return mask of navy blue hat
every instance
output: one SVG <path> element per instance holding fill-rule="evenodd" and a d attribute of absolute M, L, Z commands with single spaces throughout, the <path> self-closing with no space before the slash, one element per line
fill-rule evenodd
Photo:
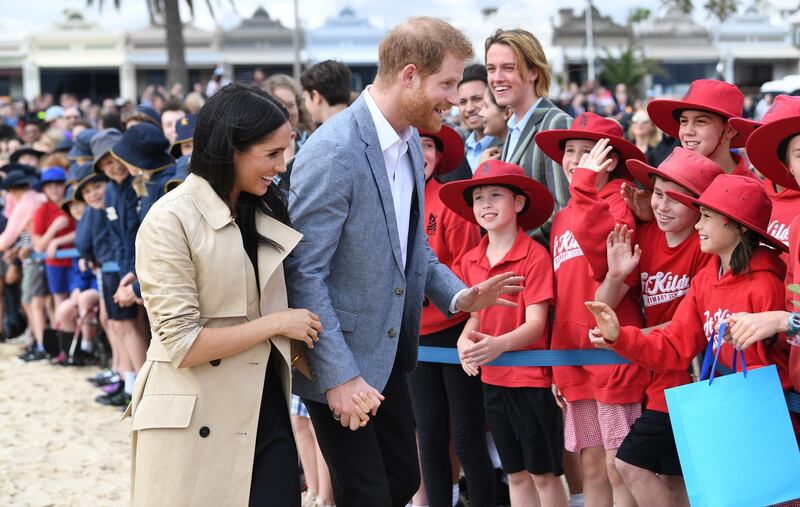
<path fill-rule="evenodd" d="M 74 145 L 73 141 L 69 138 L 65 138 L 58 142 L 53 152 L 69 152 Z"/>
<path fill-rule="evenodd" d="M 197 114 L 190 114 L 185 116 L 176 122 L 176 138 L 170 148 L 170 154 L 177 159 L 182 156 L 180 145 L 187 142 L 191 141 L 193 137 L 197 122 Z"/>
<path fill-rule="evenodd" d="M 148 106 L 144 105 L 139 105 L 135 108 L 135 112 L 141 113 L 147 117 L 147 119 L 160 128 L 161 128 L 161 117 L 159 113 L 154 109 Z"/>
<path fill-rule="evenodd" d="M 122 134 L 119 130 L 112 128 L 99 131 L 92 137 L 90 142 L 92 153 L 94 158 L 92 164 L 94 171 L 101 172 L 97 165 L 100 160 L 111 151 L 111 148 L 122 138 Z"/>
<path fill-rule="evenodd" d="M 97 133 L 97 129 L 85 129 L 78 134 L 67 156 L 69 160 L 88 159 L 93 158 L 93 154 L 91 148 L 91 138 Z"/>
<path fill-rule="evenodd" d="M 33 155 L 39 158 L 43 157 L 46 153 L 39 150 L 33 148 L 29 145 L 24 145 L 19 148 L 11 154 L 9 158 L 9 162 L 14 163 L 18 162 L 19 158 L 24 155 Z"/>
<path fill-rule="evenodd" d="M 189 170 L 190 154 L 177 159 L 176 164 L 176 171 L 174 177 L 167 181 L 164 186 L 165 192 L 168 192 L 176 187 L 185 180 L 188 175 Z"/>
<path fill-rule="evenodd" d="M 21 164 L 14 163 L 12 164 L 8 164 L 0 168 L 6 172 L 6 175 L 0 183 L 0 189 L 7 189 L 15 187 L 25 187 L 34 185 L 38 182 L 38 178 L 35 174 L 35 168 Z"/>
<path fill-rule="evenodd" d="M 17 162 L 11 162 L 0 167 L 0 172 L 9 173 L 13 170 L 20 170 L 36 178 L 38 182 L 38 178 L 39 172 L 36 167 L 31 166 L 26 164 L 21 164 Z"/>
<path fill-rule="evenodd" d="M 76 185 L 72 184 L 66 187 L 64 200 L 60 208 L 68 215 L 70 214 L 69 209 L 69 205 L 76 200 L 75 197 L 75 191 Z"/>
<path fill-rule="evenodd" d="M 167 152 L 169 142 L 162 132 L 154 126 L 147 123 L 135 125 L 127 130 L 113 147 L 110 153 L 127 165 L 145 171 L 157 171 L 173 164 L 174 160 Z"/>
<path fill-rule="evenodd" d="M 74 196 L 77 201 L 85 202 L 82 195 L 83 188 L 88 184 L 95 181 L 108 181 L 107 177 L 103 174 L 94 171 L 94 164 L 92 161 L 88 161 L 77 166 L 74 172 L 76 184 L 75 185 Z"/>
<path fill-rule="evenodd" d="M 42 172 L 39 181 L 33 186 L 37 191 L 41 191 L 42 188 L 46 183 L 57 182 L 63 183 L 66 182 L 66 174 L 63 168 L 59 167 L 49 167 Z"/>

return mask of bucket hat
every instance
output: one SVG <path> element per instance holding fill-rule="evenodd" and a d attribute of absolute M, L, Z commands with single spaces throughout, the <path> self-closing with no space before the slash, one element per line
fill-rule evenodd
<path fill-rule="evenodd" d="M 625 163 L 631 159 L 646 162 L 646 155 L 632 143 L 625 139 L 621 126 L 616 121 L 604 118 L 596 114 L 588 112 L 581 114 L 574 120 L 570 129 L 558 129 L 542 131 L 535 135 L 535 141 L 539 148 L 549 157 L 560 165 L 564 155 L 564 146 L 567 140 L 580 139 L 595 141 L 605 138 L 609 139 L 609 145 L 619 153 L 620 160 L 615 170 L 619 176 L 630 179 Z"/>
<path fill-rule="evenodd" d="M 6 171 L 6 175 L 0 183 L 0 188 L 6 190 L 11 188 L 33 186 L 38 182 L 38 178 L 35 174 L 35 168 L 21 164 L 9 164 L 2 168 Z"/>
<path fill-rule="evenodd" d="M 435 169 L 436 174 L 445 174 L 456 169 L 464 158 L 464 143 L 460 136 L 455 130 L 448 126 L 443 124 L 439 132 L 435 132 L 420 129 L 419 133 L 420 137 L 428 137 L 434 140 L 437 150 L 441 155 Z"/>
<path fill-rule="evenodd" d="M 94 164 L 92 161 L 88 161 L 77 166 L 74 173 L 76 182 L 74 186 L 75 187 L 74 194 L 75 199 L 82 202 L 85 202 L 82 192 L 86 185 L 95 181 L 109 181 L 105 175 L 94 170 Z"/>
<path fill-rule="evenodd" d="M 9 160 L 10 163 L 14 163 L 18 162 L 19 158 L 25 155 L 33 155 L 39 158 L 43 157 L 46 153 L 40 150 L 34 148 L 29 145 L 23 145 L 16 150 L 10 155 Z"/>
<path fill-rule="evenodd" d="M 133 126 L 126 131 L 113 146 L 111 150 L 112 155 L 128 165 L 144 171 L 156 171 L 174 164 L 174 160 L 167 152 L 169 142 L 160 129 L 148 123 L 142 123 Z"/>
<path fill-rule="evenodd" d="M 182 156 L 181 145 L 190 141 L 192 141 L 197 122 L 197 114 L 189 114 L 180 119 L 176 123 L 176 138 L 170 147 L 170 154 L 177 160 Z"/>
<path fill-rule="evenodd" d="M 685 188 L 696 196 L 702 194 L 715 178 L 724 173 L 721 167 L 710 159 L 694 152 L 677 146 L 672 152 L 657 168 L 637 160 L 627 160 L 627 167 L 634 178 L 645 187 L 650 190 L 654 190 L 654 183 L 651 177 L 654 175 L 673 182 Z"/>
<path fill-rule="evenodd" d="M 760 173 L 773 182 L 783 187 L 800 191 L 800 187 L 785 162 L 788 140 L 796 135 L 800 134 L 800 97 L 783 95 L 778 95 L 760 123 L 751 120 L 739 119 L 731 120 L 732 124 L 736 120 L 733 128 L 752 129 L 746 145 L 746 151 L 751 163 Z"/>
<path fill-rule="evenodd" d="M 97 133 L 97 129 L 85 129 L 78 134 L 75 139 L 72 147 L 68 153 L 67 158 L 72 161 L 83 159 L 89 159 L 94 157 L 91 148 L 91 138 Z"/>
<path fill-rule="evenodd" d="M 102 158 L 110 152 L 112 147 L 117 143 L 122 136 L 122 133 L 118 130 L 114 128 L 109 128 L 97 132 L 91 139 L 90 144 L 93 156 L 92 166 L 94 171 L 101 172 L 98 163 Z"/>
<path fill-rule="evenodd" d="M 717 80 L 702 79 L 693 81 L 682 100 L 658 99 L 651 101 L 646 108 L 651 119 L 657 127 L 674 138 L 679 138 L 680 118 L 680 112 L 687 110 L 711 112 L 727 120 L 741 116 L 743 111 L 744 96 L 736 85 Z M 747 138 L 746 134 L 738 133 L 731 141 L 731 148 L 744 147 Z"/>
<path fill-rule="evenodd" d="M 75 185 L 71 184 L 66 187 L 64 199 L 61 205 L 61 209 L 63 210 L 65 214 L 70 215 L 69 206 L 72 202 L 76 201 L 75 196 Z"/>
<path fill-rule="evenodd" d="M 190 156 L 181 156 L 176 162 L 176 170 L 173 177 L 165 183 L 164 188 L 165 192 L 168 192 L 176 187 L 185 180 L 188 175 Z"/>
<path fill-rule="evenodd" d="M 788 246 L 768 233 L 767 229 L 772 211 L 772 204 L 761 182 L 754 178 L 739 175 L 723 174 L 714 179 L 710 186 L 697 198 L 691 197 L 681 193 L 672 191 L 666 192 L 669 197 L 690 207 L 698 208 L 702 206 L 713 210 L 733 220 L 761 236 L 762 242 L 781 252 L 788 252 Z"/>
<path fill-rule="evenodd" d="M 554 206 L 553 197 L 545 186 L 526 175 L 524 171 L 520 166 L 497 160 L 489 160 L 479 166 L 471 179 L 455 181 L 444 185 L 440 188 L 439 195 L 443 203 L 451 210 L 472 223 L 477 223 L 472 207 L 472 201 L 471 190 L 477 187 L 491 185 L 510 187 L 517 193 L 526 197 L 526 204 L 522 211 L 518 213 L 517 223 L 525 230 L 534 229 L 547 221 L 553 212 Z"/>
<path fill-rule="evenodd" d="M 43 187 L 46 183 L 57 182 L 65 183 L 67 179 L 65 172 L 63 168 L 59 167 L 50 167 L 42 171 L 39 181 L 33 185 L 36 191 L 41 191 Z"/>

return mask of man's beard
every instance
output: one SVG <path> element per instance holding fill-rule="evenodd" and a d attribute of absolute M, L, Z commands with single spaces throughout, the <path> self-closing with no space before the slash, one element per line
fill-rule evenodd
<path fill-rule="evenodd" d="M 450 103 L 438 104 L 429 98 L 420 85 L 420 89 L 412 96 L 401 100 L 401 104 L 411 125 L 419 129 L 436 133 L 441 129 L 442 119 L 434 110 L 437 108 L 447 111 L 450 107 Z"/>

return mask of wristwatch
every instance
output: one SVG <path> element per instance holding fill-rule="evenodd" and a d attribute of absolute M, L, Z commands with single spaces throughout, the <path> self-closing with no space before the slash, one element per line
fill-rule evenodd
<path fill-rule="evenodd" d="M 788 321 L 788 330 L 786 334 L 790 336 L 797 336 L 800 332 L 800 313 L 793 312 L 789 314 Z"/>

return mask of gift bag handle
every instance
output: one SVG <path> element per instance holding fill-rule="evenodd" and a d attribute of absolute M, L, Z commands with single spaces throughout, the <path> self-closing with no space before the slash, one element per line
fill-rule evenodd
<path fill-rule="evenodd" d="M 717 335 L 719 339 L 719 343 L 713 361 L 710 372 L 705 372 L 706 362 L 706 358 L 704 357 L 704 373 L 710 373 L 709 379 L 709 385 L 712 384 L 717 367 L 719 356 L 724 343 L 723 338 L 727 327 L 727 323 L 721 323 Z M 742 372 L 745 378 L 747 377 L 747 373 L 744 350 L 734 349 L 732 364 L 732 372 L 736 374 L 737 366 L 737 356 L 741 354 L 741 360 Z M 712 336 L 707 349 L 707 353 L 710 352 L 709 348 L 713 348 L 714 341 Z M 706 379 L 704 375 L 702 379 Z"/>

